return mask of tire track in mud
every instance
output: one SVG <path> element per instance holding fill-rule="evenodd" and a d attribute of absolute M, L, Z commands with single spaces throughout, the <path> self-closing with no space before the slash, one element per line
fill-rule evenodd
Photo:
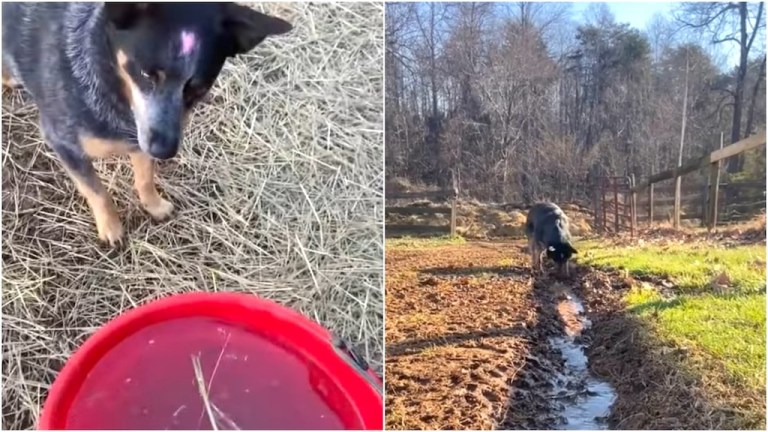
<path fill-rule="evenodd" d="M 387 429 L 500 429 L 605 428 L 592 417 L 608 415 L 605 405 L 611 403 L 610 387 L 590 376 L 580 347 L 586 342 L 580 332 L 585 322 L 573 302 L 574 295 L 569 286 L 548 278 L 532 278 L 522 243 L 474 243 L 421 250 L 387 250 L 387 332 L 386 391 Z"/>

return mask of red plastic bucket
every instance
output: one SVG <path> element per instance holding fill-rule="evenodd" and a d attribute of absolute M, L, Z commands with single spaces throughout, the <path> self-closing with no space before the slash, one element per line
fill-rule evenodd
<path fill-rule="evenodd" d="M 380 379 L 362 361 L 322 327 L 289 309 L 251 295 L 228 293 L 189 293 L 160 299 L 122 314 L 93 334 L 70 358 L 51 387 L 38 426 L 42 430 L 65 429 L 212 429 L 214 421 L 219 429 L 301 429 L 305 430 L 350 429 L 382 430 L 383 408 Z"/>

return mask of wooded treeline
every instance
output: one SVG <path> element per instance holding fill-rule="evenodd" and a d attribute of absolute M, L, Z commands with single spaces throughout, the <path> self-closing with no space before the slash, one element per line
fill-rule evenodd
<path fill-rule="evenodd" d="M 616 21 L 605 4 L 593 4 L 586 14 L 588 18 L 577 24 L 569 3 L 387 3 L 386 26 L 386 173 L 388 180 L 399 179 L 439 186 L 449 185 L 454 174 L 462 195 L 497 202 L 529 202 L 544 198 L 563 200 L 586 197 L 589 175 L 635 175 L 639 178 L 677 165 L 686 78 L 688 83 L 687 121 L 683 159 L 719 148 L 721 131 L 727 145 L 766 123 L 764 4 L 760 3 L 681 3 L 670 17 L 657 15 L 644 31 Z M 730 173 L 765 178 L 764 150 L 753 162 L 735 157 L 726 170 Z M 727 46 L 739 50 L 740 65 L 725 68 L 717 48 Z"/>

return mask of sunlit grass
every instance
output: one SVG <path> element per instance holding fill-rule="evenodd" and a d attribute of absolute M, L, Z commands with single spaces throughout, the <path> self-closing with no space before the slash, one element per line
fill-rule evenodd
<path fill-rule="evenodd" d="M 635 276 L 662 275 L 676 285 L 676 297 L 665 300 L 655 288 L 635 288 L 629 291 L 625 298 L 629 311 L 643 318 L 660 338 L 673 341 L 676 345 L 687 348 L 700 357 L 709 360 L 701 364 L 712 368 L 713 362 L 724 367 L 729 385 L 764 392 L 766 380 L 766 298 L 765 245 L 753 245 L 724 248 L 708 244 L 686 244 L 666 246 L 628 246 L 606 245 L 593 241 L 580 243 L 577 247 L 582 253 L 579 260 L 594 267 L 610 267 L 623 269 Z M 712 282 L 717 276 L 725 273 L 726 294 L 714 292 Z M 696 372 L 706 377 L 708 370 L 700 369 Z"/>

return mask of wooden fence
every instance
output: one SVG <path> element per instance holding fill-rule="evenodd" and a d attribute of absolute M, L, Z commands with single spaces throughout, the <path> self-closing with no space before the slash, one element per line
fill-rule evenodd
<path fill-rule="evenodd" d="M 765 184 L 757 182 L 721 183 L 720 178 L 721 165 L 724 160 L 750 150 L 766 145 L 766 134 L 764 130 L 756 134 L 704 156 L 684 162 L 681 166 L 652 175 L 646 180 L 631 188 L 632 199 L 637 201 L 638 220 L 645 220 L 652 224 L 655 220 L 665 220 L 671 218 L 675 221 L 683 219 L 699 219 L 711 229 L 715 227 L 718 221 L 718 212 L 722 209 L 730 212 L 719 220 L 739 220 L 738 214 L 751 212 L 761 207 L 765 209 Z M 678 178 L 708 167 L 709 169 L 707 184 L 697 190 L 689 187 L 681 188 L 680 199 L 675 201 L 674 193 L 675 183 Z M 749 189 L 762 191 L 763 200 L 756 202 L 745 202 L 739 198 L 740 194 Z M 657 186 L 661 182 L 666 182 L 674 180 L 665 186 Z M 643 207 L 647 208 L 647 212 L 638 211 Z M 672 197 L 668 196 L 668 191 L 672 191 Z M 722 194 L 724 199 L 720 200 Z"/>
<path fill-rule="evenodd" d="M 434 207 L 421 205 L 415 205 L 411 203 L 403 205 L 385 207 L 385 212 L 387 216 L 394 214 L 405 215 L 427 215 L 450 214 L 450 221 L 449 226 L 443 226 L 411 224 L 386 224 L 386 231 L 387 235 L 410 234 L 428 235 L 449 234 L 452 236 L 456 235 L 457 200 L 458 194 L 456 189 L 442 189 L 442 190 L 423 192 L 401 193 L 386 194 L 386 201 L 392 201 L 397 200 L 404 201 L 425 200 L 450 202 L 450 206 L 438 206 Z"/>

